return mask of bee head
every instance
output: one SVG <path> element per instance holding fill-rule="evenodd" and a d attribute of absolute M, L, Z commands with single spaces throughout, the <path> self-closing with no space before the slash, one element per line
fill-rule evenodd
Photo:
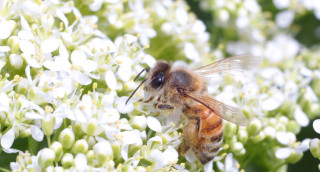
<path fill-rule="evenodd" d="M 169 72 L 170 66 L 169 64 L 163 61 L 158 61 L 155 65 L 151 70 L 147 78 L 145 87 L 143 88 L 147 91 L 153 91 L 160 90 L 163 86 L 167 79 L 166 75 L 167 76 Z"/>

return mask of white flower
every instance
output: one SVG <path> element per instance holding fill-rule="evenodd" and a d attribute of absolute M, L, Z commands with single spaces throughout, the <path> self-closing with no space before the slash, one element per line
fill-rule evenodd
<path fill-rule="evenodd" d="M 128 98 L 127 96 L 124 96 L 119 98 L 114 102 L 117 104 L 117 108 L 118 112 L 122 113 L 126 114 L 124 113 L 129 113 L 133 111 L 133 107 L 134 109 L 133 103 L 130 102 L 130 100 L 127 104 L 126 102 Z"/>
<path fill-rule="evenodd" d="M 294 14 L 295 15 L 293 11 L 283 11 L 279 13 L 276 16 L 276 24 L 281 28 L 287 28 L 292 22 L 294 18 Z"/>
<path fill-rule="evenodd" d="M 275 92 L 274 94 L 270 96 L 267 94 L 263 94 L 259 95 L 259 97 L 261 104 L 260 103 L 262 110 L 268 111 L 271 111 L 276 109 L 283 103 L 284 99 L 283 94 L 279 91 L 275 90 Z"/>
<path fill-rule="evenodd" d="M 184 46 L 184 52 L 187 58 L 193 61 L 198 62 L 200 61 L 200 56 L 197 50 L 193 44 L 189 42 L 186 42 Z"/>
<path fill-rule="evenodd" d="M 245 0 L 244 3 L 244 5 L 248 11 L 250 11 L 253 15 L 258 13 L 260 11 L 260 7 L 256 0 Z"/>
<path fill-rule="evenodd" d="M 290 155 L 291 154 L 297 152 L 295 153 L 300 153 L 304 152 L 309 149 L 309 143 L 311 139 L 306 139 L 302 141 L 302 143 L 295 147 L 294 146 L 296 145 L 290 145 L 292 146 L 277 149 L 275 155 L 278 159 L 285 159 L 289 157 Z"/>
<path fill-rule="evenodd" d="M 106 107 L 105 112 L 102 117 L 102 120 L 107 123 L 113 123 L 119 120 L 120 116 L 119 112 L 116 109 L 112 108 L 107 108 Z"/>
<path fill-rule="evenodd" d="M 279 62 L 284 58 L 291 58 L 295 57 L 300 50 L 300 45 L 296 40 L 291 37 L 287 35 L 281 34 L 277 34 L 273 39 L 273 40 L 267 42 L 266 46 L 265 55 L 271 62 Z"/>
<path fill-rule="evenodd" d="M 238 29 L 243 29 L 247 27 L 249 25 L 250 21 L 248 17 L 249 16 L 243 15 L 241 15 L 237 17 L 236 21 L 236 25 Z"/>
<path fill-rule="evenodd" d="M 231 153 L 230 153 L 226 156 L 225 161 L 224 165 L 222 162 L 218 161 L 217 162 L 217 166 L 221 171 L 228 172 L 237 172 L 240 170 L 237 167 L 238 161 L 233 158 L 233 154 Z"/>
<path fill-rule="evenodd" d="M 281 9 L 288 8 L 288 7 L 290 4 L 290 0 L 273 0 L 274 5 L 279 9 Z"/>

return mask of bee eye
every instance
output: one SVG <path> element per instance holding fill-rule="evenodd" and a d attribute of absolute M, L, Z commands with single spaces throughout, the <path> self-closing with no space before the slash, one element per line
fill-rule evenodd
<path fill-rule="evenodd" d="M 151 82 L 151 86 L 155 89 L 157 89 L 163 85 L 164 81 L 164 72 L 159 72 L 161 73 L 156 74 L 154 78 L 153 78 Z"/>

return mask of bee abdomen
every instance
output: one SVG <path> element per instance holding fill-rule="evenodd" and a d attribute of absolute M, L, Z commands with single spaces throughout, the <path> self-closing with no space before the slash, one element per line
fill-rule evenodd
<path fill-rule="evenodd" d="M 195 148 L 199 150 L 199 155 L 198 157 L 200 161 L 204 164 L 210 161 L 216 156 L 219 151 L 220 148 L 223 141 L 223 125 L 222 118 L 221 118 L 208 109 L 207 111 L 206 109 L 206 115 L 202 116 L 199 129 L 199 139 L 198 146 Z"/>
<path fill-rule="evenodd" d="M 215 135 L 211 137 L 206 138 L 202 137 L 199 142 L 197 147 L 194 150 L 197 156 L 201 162 L 202 163 L 204 164 L 212 160 L 217 154 L 218 153 L 220 148 L 223 141 L 223 130 L 220 131 L 220 132 Z"/>

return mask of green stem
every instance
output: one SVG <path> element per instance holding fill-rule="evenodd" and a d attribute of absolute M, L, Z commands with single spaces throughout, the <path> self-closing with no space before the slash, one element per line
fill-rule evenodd
<path fill-rule="evenodd" d="M 46 135 L 48 147 L 52 146 L 51 145 L 51 140 L 50 135 L 48 136 Z"/>
<path fill-rule="evenodd" d="M 0 171 L 6 172 L 10 172 L 12 171 L 1 167 L 0 166 Z"/>

